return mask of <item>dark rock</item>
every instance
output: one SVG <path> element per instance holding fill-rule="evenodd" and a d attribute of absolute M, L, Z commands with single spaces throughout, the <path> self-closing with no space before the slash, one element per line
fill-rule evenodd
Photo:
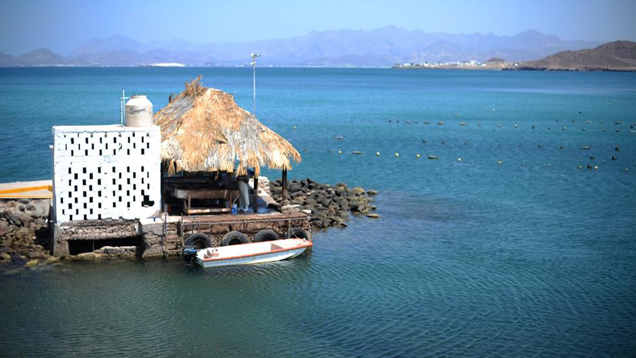
<path fill-rule="evenodd" d="M 29 238 L 30 236 L 30 232 L 28 228 L 23 227 L 16 232 L 15 235 L 18 240 L 24 240 Z"/>
<path fill-rule="evenodd" d="M 30 200 L 26 198 L 22 198 L 18 200 L 19 203 L 24 204 L 29 204 L 30 202 Z"/>
<path fill-rule="evenodd" d="M 29 211 L 33 211 L 35 210 L 35 206 L 31 205 L 33 204 L 29 204 L 26 206 L 26 210 Z"/>
<path fill-rule="evenodd" d="M 323 228 L 325 227 L 322 221 L 323 220 L 317 219 L 312 219 L 311 223 L 312 225 L 313 226 L 317 228 Z"/>
<path fill-rule="evenodd" d="M 304 192 L 301 190 L 298 191 L 292 192 L 291 191 L 290 196 L 291 198 L 295 198 L 300 196 L 304 196 Z"/>
<path fill-rule="evenodd" d="M 19 218 L 20 222 L 21 222 L 22 226 L 27 227 L 34 221 L 34 218 L 28 214 L 20 212 L 15 214 L 16 217 Z"/>
<path fill-rule="evenodd" d="M 15 226 L 22 226 L 22 223 L 18 217 L 14 214 L 8 211 L 7 210 L 4 214 L 7 219 L 9 222 L 10 223 Z"/>
<path fill-rule="evenodd" d="M 8 222 L 4 221 L 0 221 L 0 237 L 2 237 L 8 233 L 11 232 L 11 228 Z"/>
<path fill-rule="evenodd" d="M 3 237 L 3 240 L 1 245 L 5 247 L 11 247 L 15 241 L 15 238 L 13 234 L 8 234 Z"/>
<path fill-rule="evenodd" d="M 313 212 L 314 212 L 314 216 L 319 217 L 325 216 L 329 213 L 321 207 L 317 207 Z"/>

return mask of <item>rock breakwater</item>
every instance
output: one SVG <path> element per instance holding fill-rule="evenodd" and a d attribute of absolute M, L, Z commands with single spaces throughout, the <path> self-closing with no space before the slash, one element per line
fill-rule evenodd
<path fill-rule="evenodd" d="M 46 199 L 37 199 L 31 200 L 25 198 L 17 200 L 6 200 L 0 201 L 0 265 L 5 266 L 16 265 L 28 267 L 32 267 L 42 264 L 50 264 L 57 260 L 50 255 L 50 237 L 48 223 L 50 200 Z"/>
<path fill-rule="evenodd" d="M 377 210 L 372 198 L 379 193 L 374 190 L 366 190 L 360 187 L 349 188 L 347 184 L 339 183 L 334 185 L 319 183 L 309 178 L 299 180 L 293 180 L 288 183 L 288 200 L 291 207 L 310 215 L 313 228 L 322 229 L 335 226 L 346 227 L 351 214 L 358 215 L 365 215 L 371 218 L 379 218 L 379 215 L 371 212 Z M 282 198 L 282 179 L 269 182 L 270 192 L 274 200 L 281 204 Z"/>

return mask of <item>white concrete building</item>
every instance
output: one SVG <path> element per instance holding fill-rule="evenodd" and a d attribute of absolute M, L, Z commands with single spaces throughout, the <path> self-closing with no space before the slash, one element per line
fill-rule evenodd
<path fill-rule="evenodd" d="M 53 150 L 53 219 L 57 224 L 85 220 L 116 219 L 140 219 L 159 215 L 161 203 L 161 183 L 160 154 L 161 136 L 159 126 L 139 127 L 127 127 L 119 125 L 108 125 L 104 126 L 53 126 L 54 145 Z"/>

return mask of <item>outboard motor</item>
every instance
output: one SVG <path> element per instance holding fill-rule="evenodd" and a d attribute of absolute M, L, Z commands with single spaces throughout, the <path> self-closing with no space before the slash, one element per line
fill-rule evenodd
<path fill-rule="evenodd" d="M 189 264 L 192 264 L 196 263 L 197 248 L 191 245 L 187 245 L 183 247 L 182 252 L 182 256 L 185 261 Z"/>

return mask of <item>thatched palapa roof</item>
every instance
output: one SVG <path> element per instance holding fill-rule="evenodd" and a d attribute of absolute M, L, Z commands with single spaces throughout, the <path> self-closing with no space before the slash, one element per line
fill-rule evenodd
<path fill-rule="evenodd" d="M 163 161 L 168 164 L 168 172 L 186 171 L 190 172 L 205 171 L 221 171 L 245 173 L 248 168 L 253 167 L 258 175 L 261 165 L 274 169 L 291 169 L 291 161 L 300 162 L 301 157 L 297 150 L 286 140 L 261 123 L 250 113 L 237 105 L 232 95 L 217 89 L 202 87 L 200 77 L 186 85 L 186 89 L 155 115 L 155 122 L 161 129 L 162 135 L 161 156 Z"/>

